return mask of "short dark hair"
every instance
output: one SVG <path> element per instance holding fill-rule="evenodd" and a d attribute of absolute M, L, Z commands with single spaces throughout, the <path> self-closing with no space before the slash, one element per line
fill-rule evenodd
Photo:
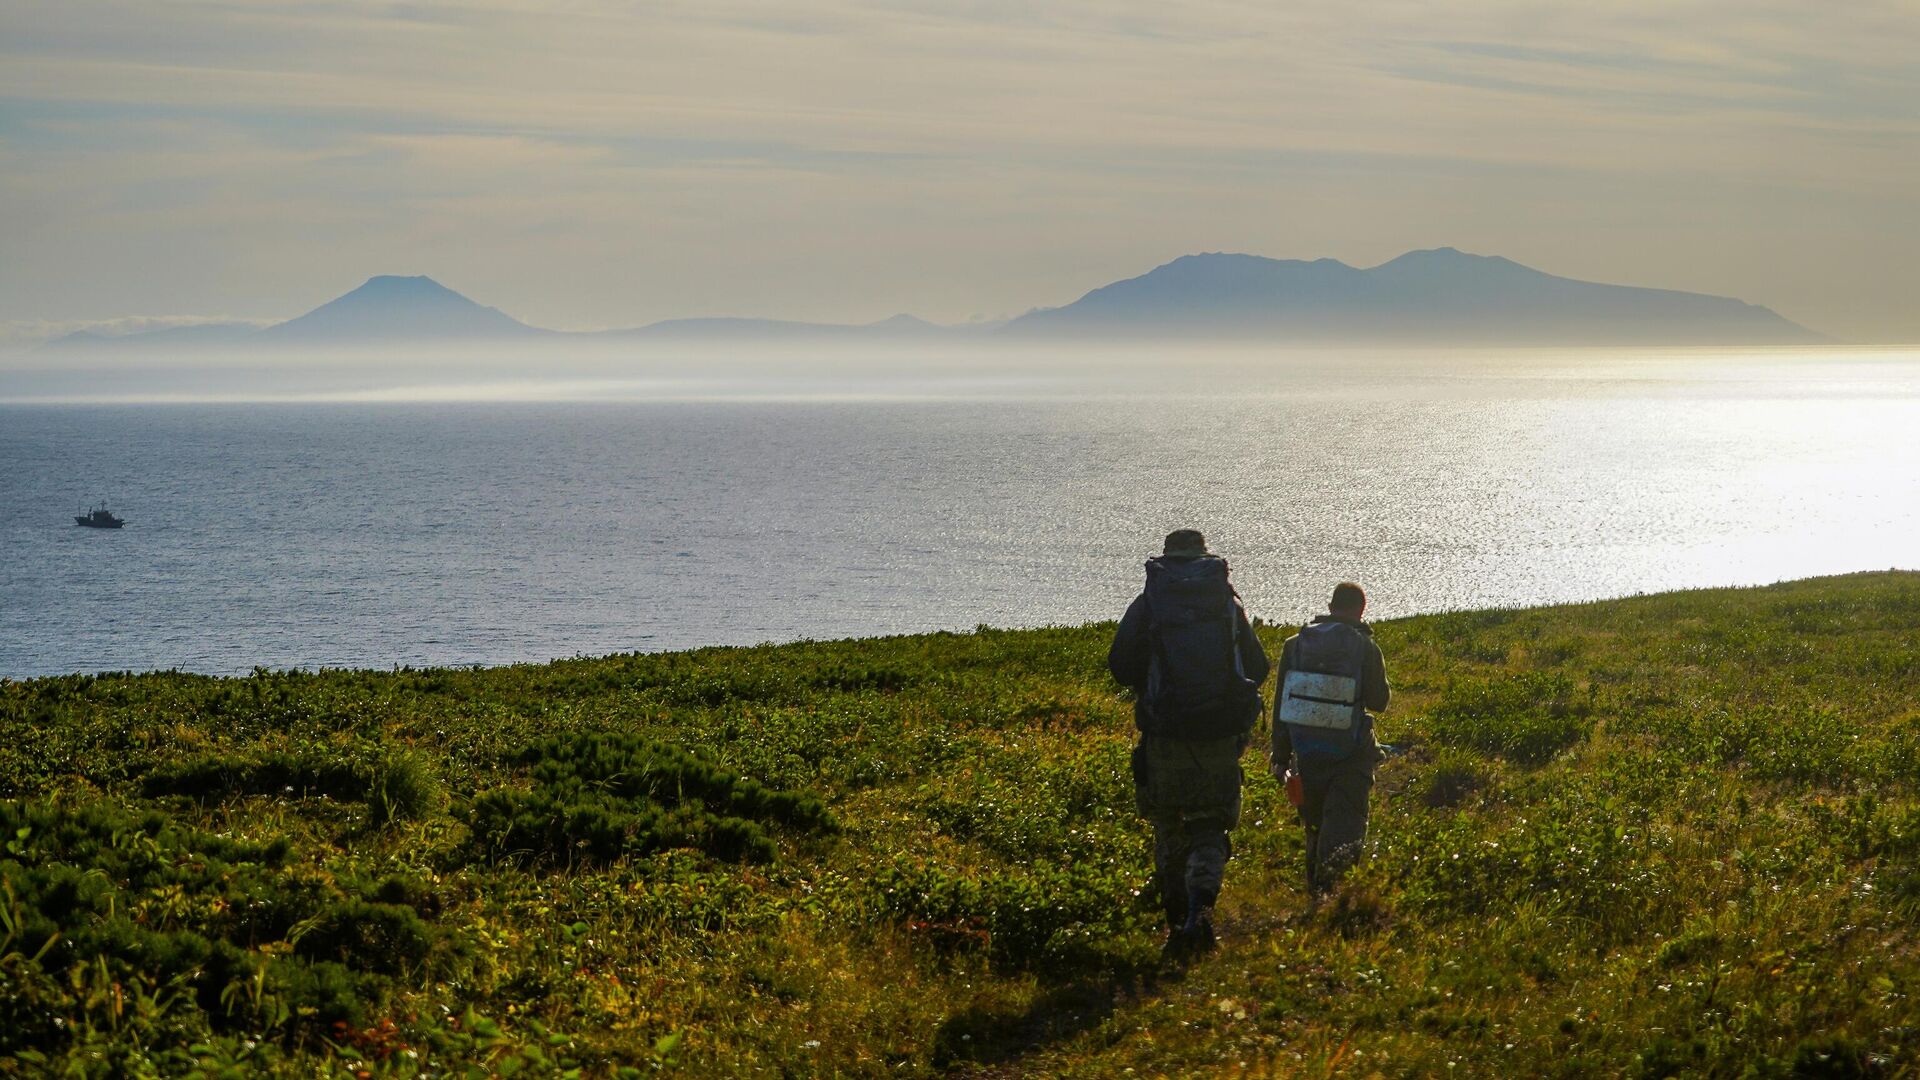
<path fill-rule="evenodd" d="M 1164 555 L 1201 555 L 1206 553 L 1206 542 L 1202 533 L 1198 530 L 1182 528 L 1169 533 L 1164 540 L 1163 551 Z"/>
<path fill-rule="evenodd" d="M 1330 610 L 1336 611 L 1359 610 L 1365 607 L 1367 600 L 1366 594 L 1360 585 L 1352 582 L 1341 582 L 1333 590 L 1329 605 Z"/>

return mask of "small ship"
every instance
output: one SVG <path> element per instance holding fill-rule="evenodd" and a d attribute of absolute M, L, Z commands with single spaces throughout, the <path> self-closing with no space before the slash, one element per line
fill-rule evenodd
<path fill-rule="evenodd" d="M 83 527 L 117 529 L 124 526 L 125 520 L 114 515 L 103 503 L 83 515 L 76 515 L 75 520 L 78 525 Z"/>

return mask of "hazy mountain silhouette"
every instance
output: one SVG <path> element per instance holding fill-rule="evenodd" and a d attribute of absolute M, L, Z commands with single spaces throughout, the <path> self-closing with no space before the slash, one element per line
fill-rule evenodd
<path fill-rule="evenodd" d="M 375 276 L 352 291 L 305 314 L 259 331 L 249 343 L 311 346 L 389 341 L 446 341 L 511 340 L 553 333 L 523 324 L 495 308 L 483 306 L 427 277 Z"/>
<path fill-rule="evenodd" d="M 568 333 L 535 328 L 423 277 L 379 276 L 302 316 L 258 330 L 248 324 L 206 324 L 109 337 L 82 331 L 46 344 L 62 350 L 130 349 L 145 346 L 220 350 L 330 347 L 396 343 L 509 343 L 536 339 L 590 342 L 903 342 L 976 338 L 1133 341 L 1145 338 L 1282 342 L 1378 341 L 1429 344 L 1727 344 L 1816 342 L 1826 339 L 1761 307 L 1717 296 L 1583 282 L 1539 272 L 1508 260 L 1441 249 L 1411 252 L 1369 270 L 1333 260 L 1298 261 L 1218 253 L 1183 256 L 1142 275 L 1093 290 L 1067 307 L 1035 310 L 1001 325 L 944 327 L 904 314 L 860 325 L 735 318 L 672 319 L 626 330 Z"/>
<path fill-rule="evenodd" d="M 41 347 L 65 350 L 88 350 L 113 349 L 131 346 L 198 347 L 222 345 L 252 336 L 261 329 L 257 324 L 241 322 L 222 322 L 197 324 L 138 331 L 128 334 L 104 334 L 86 330 L 76 331 L 45 342 Z"/>
<path fill-rule="evenodd" d="M 1411 252 L 1367 270 L 1330 259 L 1306 261 L 1213 253 L 1180 257 L 1143 275 L 1098 288 L 1065 307 L 1032 311 L 1008 323 L 1004 334 L 1056 338 L 1168 338 L 1286 341 L 1390 341 L 1438 344 L 1801 343 L 1825 339 L 1763 307 L 1710 295 L 1584 282 L 1547 274 L 1508 260 L 1443 248 Z"/>
<path fill-rule="evenodd" d="M 908 314 L 900 314 L 870 324 L 835 324 L 733 317 L 686 318 L 665 320 L 637 328 L 602 332 L 599 337 L 686 341 L 772 341 L 789 340 L 812 341 L 838 339 L 871 340 L 909 339 L 941 336 L 955 332 Z"/>

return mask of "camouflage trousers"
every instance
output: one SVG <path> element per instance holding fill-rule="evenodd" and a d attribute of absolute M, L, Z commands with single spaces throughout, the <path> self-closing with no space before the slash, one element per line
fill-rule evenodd
<path fill-rule="evenodd" d="M 1370 795 L 1379 753 L 1367 746 L 1344 760 L 1333 761 L 1305 758 L 1299 763 L 1304 797 L 1298 813 L 1306 831 L 1306 871 L 1309 893 L 1325 894 L 1360 857 L 1367 833 Z"/>
<path fill-rule="evenodd" d="M 1217 899 L 1223 883 L 1225 867 L 1231 855 L 1231 842 L 1227 831 L 1211 819 L 1190 820 L 1172 819 L 1153 819 L 1155 878 L 1169 929 L 1185 925 L 1190 910 L 1211 908 Z"/>
<path fill-rule="evenodd" d="M 1242 773 L 1238 762 L 1247 742 L 1242 737 L 1202 741 L 1175 740 L 1148 736 L 1135 748 L 1133 765 L 1138 807 L 1154 830 L 1154 877 L 1170 927 L 1183 926 L 1190 911 L 1211 908 L 1217 900 L 1232 847 L 1228 834 L 1240 817 Z"/>

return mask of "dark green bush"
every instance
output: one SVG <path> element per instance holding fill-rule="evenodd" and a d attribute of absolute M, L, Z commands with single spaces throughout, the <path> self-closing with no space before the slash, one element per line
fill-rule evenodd
<path fill-rule="evenodd" d="M 605 863 L 673 848 L 695 848 L 728 860 L 770 862 L 778 852 L 772 840 L 756 822 L 710 814 L 694 806 L 664 808 L 643 800 L 626 799 L 586 790 L 558 792 L 537 789 L 530 792 L 497 789 L 474 800 L 469 819 L 474 848 L 482 857 L 565 865 Z"/>
<path fill-rule="evenodd" d="M 424 884 L 397 874 L 377 879 L 296 873 L 287 842 L 247 843 L 188 829 L 159 812 L 127 810 L 99 800 L 75 807 L 41 800 L 0 802 L 0 836 L 8 837 L 0 870 L 0 1017 L 18 1020 L 0 1025 L 0 1053 L 58 1047 L 90 1024 L 104 1006 L 98 985 L 118 986 L 114 999 L 179 997 L 187 1027 L 266 1031 L 287 1024 L 355 1022 L 386 994 L 387 976 L 418 969 L 451 946 L 423 914 L 437 907 Z M 34 1017 L 60 1017 L 51 1027 Z"/>
<path fill-rule="evenodd" d="M 281 796 L 367 803 L 374 824 L 425 817 L 441 804 L 441 788 L 430 768 L 416 755 L 383 748 L 348 750 L 316 746 L 294 752 L 278 751 L 243 757 L 204 755 L 153 769 L 142 778 L 142 792 L 149 797 L 181 795 L 207 804 L 253 796 Z"/>
<path fill-rule="evenodd" d="M 582 733 L 539 742 L 519 757 L 529 768 L 530 790 L 501 789 L 485 793 L 474 801 L 468 817 L 475 852 L 485 858 L 506 858 L 551 864 L 602 863 L 673 848 L 697 849 L 727 860 L 767 862 L 778 852 L 763 823 L 777 823 L 805 831 L 830 832 L 836 827 L 818 796 L 771 789 L 677 747 L 623 733 Z"/>
<path fill-rule="evenodd" d="M 358 1026 L 366 1021 L 368 1005 L 379 1000 L 382 995 L 382 982 L 340 963 L 328 961 L 313 962 L 302 957 L 278 958 L 269 965 L 264 983 L 270 1019 L 283 1022 L 289 1013 L 330 1032 L 341 1024 Z"/>
<path fill-rule="evenodd" d="M 204 803 L 216 803 L 249 796 L 269 795 L 302 798 L 324 797 L 342 801 L 363 801 L 367 796 L 367 775 L 357 764 L 316 750 L 300 753 L 273 752 L 254 757 L 232 757 L 205 755 L 155 769 L 142 778 L 142 793 L 148 796 L 182 795 Z"/>
<path fill-rule="evenodd" d="M 363 970 L 387 974 L 400 974 L 426 961 L 438 935 L 415 908 L 401 904 L 385 903 L 348 896 L 297 928 L 294 935 L 295 954 L 323 961 L 350 963 Z"/>
<path fill-rule="evenodd" d="M 699 801 L 712 809 L 738 816 L 777 821 L 802 828 L 830 830 L 834 827 L 820 799 L 812 794 L 776 791 L 671 744 L 623 733 L 588 732 L 538 743 L 520 756 L 530 766 L 535 785 L 559 790 L 592 787 L 621 798 L 643 798 L 668 805 Z"/>

